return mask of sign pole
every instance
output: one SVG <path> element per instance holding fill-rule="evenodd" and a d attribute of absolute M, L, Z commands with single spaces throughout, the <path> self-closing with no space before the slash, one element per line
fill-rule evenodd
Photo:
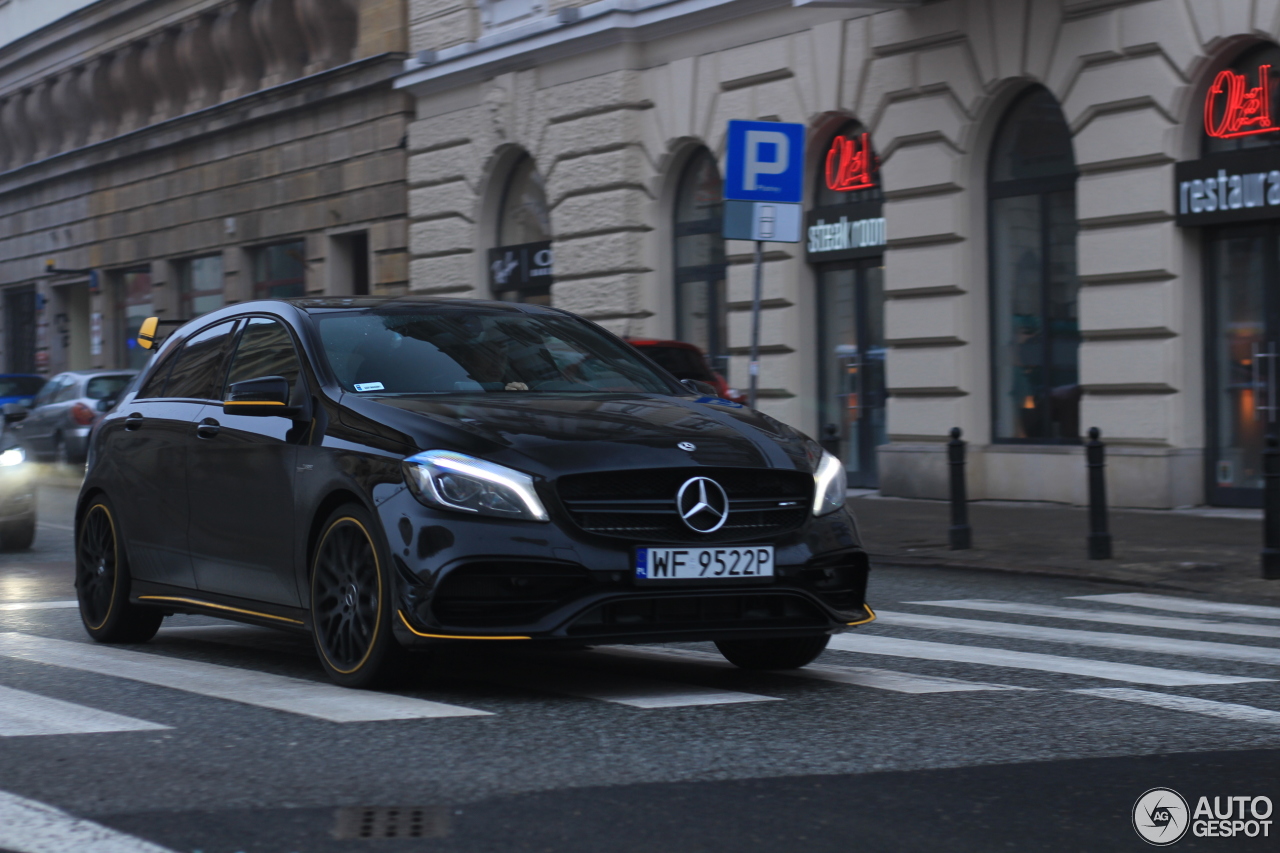
<path fill-rule="evenodd" d="M 753 409 L 757 407 L 759 364 L 759 348 L 762 293 L 762 241 L 756 239 L 754 253 L 754 277 L 752 311 L 752 328 L 750 350 L 749 375 L 749 406 Z"/>

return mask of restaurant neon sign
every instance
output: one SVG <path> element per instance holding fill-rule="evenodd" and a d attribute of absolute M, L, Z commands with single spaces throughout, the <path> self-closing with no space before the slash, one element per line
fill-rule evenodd
<path fill-rule="evenodd" d="M 1226 69 L 1220 72 L 1215 79 L 1206 96 L 1204 108 L 1204 121 L 1206 133 L 1212 137 L 1225 139 L 1279 131 L 1280 127 L 1273 124 L 1271 116 L 1270 65 L 1260 65 L 1257 70 L 1258 86 L 1247 88 L 1245 75 Z"/>

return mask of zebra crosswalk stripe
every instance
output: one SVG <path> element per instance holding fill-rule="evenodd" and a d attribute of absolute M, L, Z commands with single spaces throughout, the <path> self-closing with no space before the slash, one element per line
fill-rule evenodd
<path fill-rule="evenodd" d="M 1264 619 L 1280 620 L 1280 607 L 1216 602 L 1143 593 L 1114 593 L 1106 594 L 1069 597 L 1076 600 L 1092 601 L 1173 612 Z"/>
<path fill-rule="evenodd" d="M 907 694 L 921 694 L 1033 689 L 1008 685 L 915 674 L 875 668 L 813 663 L 801 669 L 778 671 L 771 674 L 787 677 L 833 682 Z M 692 650 L 672 649 L 618 648 L 596 650 L 610 655 L 673 662 L 688 661 L 719 668 L 737 669 L 719 654 Z"/>
<path fill-rule="evenodd" d="M 47 804 L 25 798 L 0 790 L 0 848 L 15 853 L 67 853 L 71 851 L 91 851 L 95 853 L 174 853 L 170 849 L 81 818 L 77 818 Z"/>
<path fill-rule="evenodd" d="M 488 715 L 486 711 L 403 696 L 346 689 L 333 684 L 310 681 L 256 671 L 120 649 L 9 632 L 0 634 L 0 656 L 117 677 L 205 696 L 337 722 L 355 722 Z"/>
<path fill-rule="evenodd" d="M 67 734 L 83 734 L 133 731 L 162 730 L 170 727 L 112 713 L 0 685 L 0 737 Z"/>
<path fill-rule="evenodd" d="M 882 626 L 915 628 L 996 637 L 1091 646 L 1128 651 L 1184 656 L 1276 666 L 1280 664 L 1280 655 L 1272 648 L 1133 634 L 1088 631 L 1004 622 L 997 622 L 887 611 L 877 613 Z"/>
<path fill-rule="evenodd" d="M 1280 626 L 1264 625 L 1182 618 L 1162 615 L 1092 610 L 1052 605 L 980 599 L 914 601 L 909 604 L 1048 618 L 1152 628 L 1163 630 L 1224 634 L 1268 638 L 1280 638 Z"/>
<path fill-rule="evenodd" d="M 843 634 L 832 638 L 829 648 L 856 653 L 974 664 L 1067 674 L 1156 686 L 1184 686 L 1230 684 L 1271 681 L 1271 679 L 1223 675 L 1001 649 L 988 647 L 960 645 L 871 635 Z"/>
<path fill-rule="evenodd" d="M 75 600 L 58 600 L 52 601 L 5 602 L 0 604 L 0 611 L 17 611 L 51 609 L 58 609 L 77 608 L 79 603 Z"/>
<path fill-rule="evenodd" d="M 1095 689 L 1076 689 L 1068 692 L 1135 703 L 1165 709 L 1193 713 L 1238 722 L 1257 723 L 1280 726 L 1280 712 L 1246 705 L 1125 688 L 1099 688 Z"/>

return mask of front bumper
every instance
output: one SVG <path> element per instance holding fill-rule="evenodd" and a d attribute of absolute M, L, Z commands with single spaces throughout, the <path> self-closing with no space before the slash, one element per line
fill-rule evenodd
<path fill-rule="evenodd" d="M 379 514 L 393 552 L 398 586 L 394 633 L 406 647 L 455 640 L 535 640 L 600 643 L 660 642 L 833 634 L 875 618 L 864 599 L 869 564 L 851 515 L 844 511 L 810 521 L 798 531 L 749 543 L 775 546 L 775 577 L 666 586 L 635 581 L 634 546 L 663 543 L 626 541 L 587 534 L 558 518 L 549 523 L 507 522 L 431 510 L 403 491 L 379 504 Z"/>

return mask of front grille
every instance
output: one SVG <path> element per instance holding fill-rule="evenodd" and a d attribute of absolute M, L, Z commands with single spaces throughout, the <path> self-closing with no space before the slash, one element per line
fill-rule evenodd
<path fill-rule="evenodd" d="M 588 532 L 637 541 L 718 543 L 770 538 L 799 528 L 808 519 L 813 489 L 813 476 L 801 472 L 764 469 L 724 468 L 715 469 L 677 468 L 607 472 L 564 476 L 556 482 L 557 493 L 576 524 Z M 698 533 L 685 526 L 677 511 L 676 496 L 680 486 L 692 476 L 707 476 L 722 485 L 729 499 L 729 518 L 723 527 L 710 534 Z"/>
<path fill-rule="evenodd" d="M 436 618 L 444 625 L 463 627 L 485 627 L 526 624 L 534 621 L 574 597 L 592 583 L 590 574 L 583 568 L 563 564 L 516 561 L 487 561 L 461 566 L 445 575 L 433 597 L 432 605 Z"/>
<path fill-rule="evenodd" d="M 582 635 L 690 632 L 724 629 L 825 627 L 828 621 L 812 603 L 797 594 L 764 592 L 758 593 L 699 595 L 677 595 L 649 598 L 633 597 L 604 603 L 588 610 L 569 627 L 569 635 Z"/>

